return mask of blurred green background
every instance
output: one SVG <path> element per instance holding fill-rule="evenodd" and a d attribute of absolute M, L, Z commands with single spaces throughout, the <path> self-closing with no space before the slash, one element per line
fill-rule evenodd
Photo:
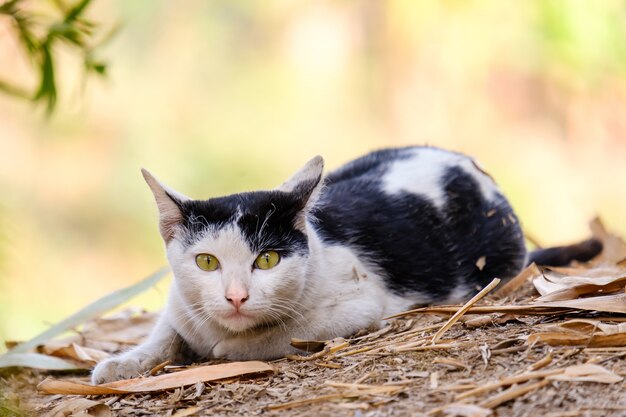
<path fill-rule="evenodd" d="M 152 197 L 138 170 L 143 166 L 181 192 L 199 198 L 275 186 L 312 156 L 323 154 L 330 169 L 375 148 L 413 144 L 431 144 L 465 152 L 478 158 L 513 202 L 527 233 L 543 244 L 564 243 L 587 236 L 587 221 L 598 213 L 610 228 L 622 234 L 626 231 L 626 137 L 626 2 L 606 0 L 601 2 L 536 0 L 523 2 L 485 1 L 268 1 L 94 1 L 87 15 L 102 23 L 123 22 L 122 30 L 99 54 L 110 62 L 108 81 L 90 80 L 83 89 L 74 56 L 59 45 L 59 103 L 53 117 L 47 120 L 41 108 L 0 94 L 0 340 L 26 339 L 101 296 L 144 277 L 165 263 Z M 0 78 L 29 83 L 35 78 L 15 42 L 10 22 L 3 18 L 0 22 Z M 166 283 L 131 302 L 154 310 L 166 301 Z"/>

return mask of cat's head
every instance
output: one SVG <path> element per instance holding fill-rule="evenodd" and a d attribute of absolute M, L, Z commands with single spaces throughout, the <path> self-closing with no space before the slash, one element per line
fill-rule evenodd
<path fill-rule="evenodd" d="M 276 324 L 288 317 L 298 318 L 298 301 L 303 293 L 309 252 L 306 223 L 306 217 L 319 195 L 322 184 L 323 158 L 314 158 L 282 185 L 273 190 L 249 192 L 204 200 L 193 200 L 165 186 L 144 169 L 142 172 L 155 197 L 160 215 L 159 230 L 165 242 L 169 261 L 175 277 L 176 289 L 196 315 L 196 320 L 210 320 L 233 332 L 239 332 L 260 326 Z"/>

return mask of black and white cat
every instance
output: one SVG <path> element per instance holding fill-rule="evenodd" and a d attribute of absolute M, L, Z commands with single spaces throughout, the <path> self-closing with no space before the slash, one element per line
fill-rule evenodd
<path fill-rule="evenodd" d="M 470 157 L 432 147 L 410 147 L 377 151 L 353 161 L 322 179 L 323 159 L 316 156 L 279 188 L 195 201 L 157 182 L 146 170 L 142 172 L 155 197 L 160 215 L 160 230 L 174 278 L 166 308 L 148 340 L 132 350 L 98 364 L 92 375 L 95 384 L 135 376 L 166 360 L 181 361 L 191 358 L 274 359 L 291 352 L 290 339 L 324 340 L 352 334 L 361 329 L 382 326 L 382 318 L 420 304 L 462 301 L 496 277 L 513 278 L 529 260 L 517 216 L 493 180 Z"/>

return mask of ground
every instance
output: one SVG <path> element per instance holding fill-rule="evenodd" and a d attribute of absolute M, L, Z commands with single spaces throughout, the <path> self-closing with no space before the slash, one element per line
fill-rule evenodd
<path fill-rule="evenodd" d="M 5 370 L 0 379 L 0 417 L 9 415 L 84 416 L 182 416 L 200 415 L 223 416 L 418 416 L 597 417 L 626 416 L 626 296 L 624 292 L 626 281 L 626 245 L 620 240 L 604 240 L 604 254 L 593 263 L 558 269 L 530 267 L 504 287 L 492 291 L 487 288 L 467 304 L 442 308 L 427 308 L 390 320 L 383 330 L 358 334 L 350 338 L 322 342 L 315 353 L 298 355 L 271 362 L 274 372 L 253 378 L 234 377 L 228 380 L 204 381 L 173 389 L 131 394 L 102 396 L 50 395 L 36 390 L 43 379 L 89 382 L 88 371 L 64 373 L 29 370 Z M 92 320 L 67 339 L 51 342 L 38 348 L 43 353 L 82 361 L 86 368 L 94 365 L 100 355 L 112 353 L 142 341 L 154 320 L 154 314 L 133 311 L 111 317 Z M 182 367 L 166 366 L 157 373 L 173 376 Z"/>

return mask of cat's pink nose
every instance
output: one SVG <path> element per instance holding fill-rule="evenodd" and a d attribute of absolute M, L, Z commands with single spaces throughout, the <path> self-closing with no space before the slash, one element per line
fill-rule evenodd
<path fill-rule="evenodd" d="M 245 293 L 241 292 L 243 293 L 227 293 L 225 297 L 227 301 L 233 305 L 236 309 L 238 311 L 243 303 L 249 299 L 249 296 L 247 292 Z"/>

